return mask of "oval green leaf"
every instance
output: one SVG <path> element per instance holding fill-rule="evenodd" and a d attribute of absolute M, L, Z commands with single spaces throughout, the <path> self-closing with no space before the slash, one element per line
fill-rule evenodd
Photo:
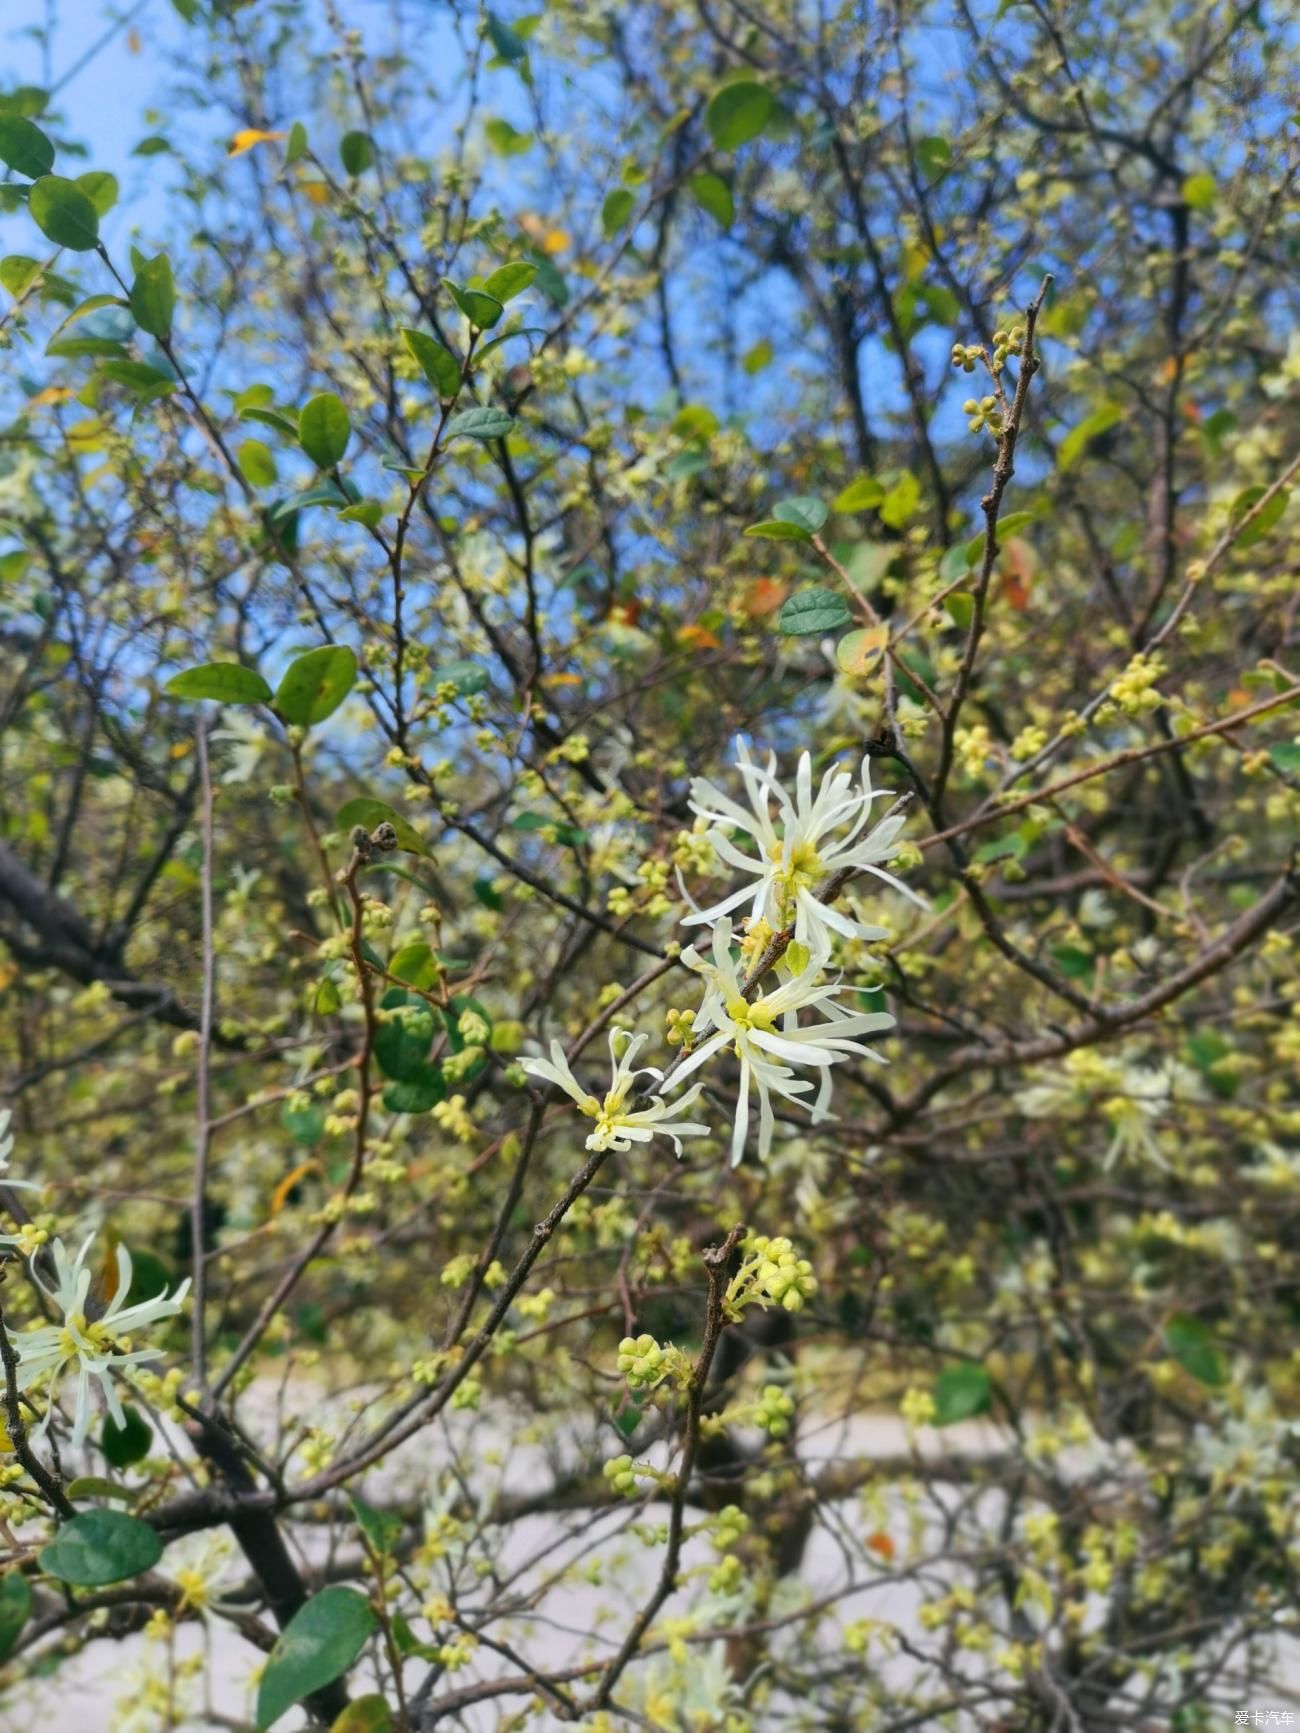
<path fill-rule="evenodd" d="M 357 673 L 356 657 L 350 647 L 342 645 L 326 645 L 298 657 L 287 669 L 275 694 L 275 708 L 283 720 L 289 724 L 307 727 L 323 721 L 336 711 L 353 687 Z"/>
<path fill-rule="evenodd" d="M 78 183 L 47 173 L 33 184 L 29 198 L 29 209 L 34 220 L 44 235 L 55 244 L 76 251 L 92 251 L 98 243 L 98 214 L 92 200 Z"/>
<path fill-rule="evenodd" d="M 811 635 L 838 631 L 851 623 L 851 613 L 843 597 L 833 591 L 820 587 L 811 587 L 800 591 L 786 601 L 778 618 L 777 630 L 786 635 Z"/>
<path fill-rule="evenodd" d="M 124 1580 L 152 1568 L 162 1556 L 162 1543 L 156 1531 L 145 1522 L 121 1512 L 93 1508 L 65 1522 L 39 1555 L 39 1566 L 50 1575 L 75 1586 L 96 1587 Z"/>
<path fill-rule="evenodd" d="M 939 1374 L 934 1388 L 935 1414 L 934 1425 L 943 1427 L 982 1413 L 988 1408 L 992 1395 L 991 1379 L 983 1367 L 973 1364 L 962 1364 L 947 1368 Z"/>
<path fill-rule="evenodd" d="M 392 1733 L 393 1724 L 390 1710 L 385 1699 L 379 1694 L 368 1694 L 352 1701 L 332 1724 L 330 1733 Z"/>
<path fill-rule="evenodd" d="M 300 443 L 307 454 L 319 468 L 328 470 L 336 466 L 346 453 L 350 438 L 350 424 L 346 408 L 340 399 L 332 393 L 321 393 L 310 400 L 301 411 L 297 430 Z"/>
<path fill-rule="evenodd" d="M 515 424 L 514 418 L 503 410 L 492 406 L 483 406 L 464 410 L 451 418 L 446 431 L 447 438 L 468 437 L 483 440 L 502 438 L 511 431 Z"/>
<path fill-rule="evenodd" d="M 127 1405 L 123 1408 L 124 1425 L 119 1427 L 110 1415 L 105 1415 L 99 1444 L 107 1461 L 114 1467 L 125 1467 L 142 1460 L 148 1455 L 154 1436 L 152 1428 L 135 1407 Z"/>
<path fill-rule="evenodd" d="M 539 267 L 534 263 L 520 260 L 508 263 L 493 271 L 486 279 L 484 287 L 488 294 L 504 305 L 527 288 L 538 274 Z"/>
<path fill-rule="evenodd" d="M 424 856 L 429 853 L 428 847 L 417 831 L 398 811 L 382 801 L 369 797 L 357 797 L 347 802 L 337 813 L 336 824 L 340 830 L 348 830 L 360 824 L 369 831 L 386 822 L 392 825 L 397 835 L 399 849 Z"/>
<path fill-rule="evenodd" d="M 734 220 L 734 200 L 730 189 L 723 177 L 711 172 L 705 171 L 692 176 L 688 183 L 689 189 L 697 205 L 709 215 L 725 230 L 729 230 Z"/>
<path fill-rule="evenodd" d="M 211 663 L 186 670 L 172 677 L 163 689 L 171 696 L 189 699 L 208 699 L 224 703 L 261 703 L 271 699 L 271 689 L 263 677 L 255 671 L 235 663 Z"/>
<path fill-rule="evenodd" d="M 502 317 L 504 310 L 502 303 L 493 295 L 459 285 L 450 279 L 443 278 L 444 285 L 459 309 L 474 327 L 485 330 L 493 327 Z"/>
<path fill-rule="evenodd" d="M 31 1588 L 24 1576 L 18 1570 L 11 1570 L 0 1578 L 0 1662 L 7 1656 L 15 1644 L 32 1611 L 33 1599 Z"/>
<path fill-rule="evenodd" d="M 237 459 L 241 472 L 253 486 L 261 487 L 273 485 L 279 477 L 274 455 L 266 442 L 250 437 L 239 449 Z"/>
<path fill-rule="evenodd" d="M 256 1728 L 262 1733 L 294 1705 L 347 1672 L 376 1628 L 376 1620 L 367 1600 L 353 1589 L 331 1585 L 305 1602 L 278 1637 L 263 1672 L 258 1691 Z"/>
<path fill-rule="evenodd" d="M 170 333 L 176 301 L 173 273 L 167 254 L 160 253 L 140 266 L 135 275 L 130 293 L 130 308 L 140 329 L 157 338 L 166 339 Z"/>
<path fill-rule="evenodd" d="M 449 351 L 432 337 L 418 330 L 403 328 L 400 333 L 407 348 L 422 370 L 427 380 L 443 399 L 453 399 L 461 387 L 461 365 Z"/>
<path fill-rule="evenodd" d="M 373 142 L 369 135 L 362 131 L 350 131 L 344 135 L 340 143 L 340 156 L 344 169 L 350 177 L 356 178 L 373 165 L 375 154 Z"/>
<path fill-rule="evenodd" d="M 707 107 L 705 121 L 712 141 L 719 150 L 732 151 L 757 137 L 765 128 L 775 109 L 775 100 L 770 90 L 754 81 L 742 80 L 725 85 L 714 94 Z"/>
<path fill-rule="evenodd" d="M 45 133 L 30 120 L 22 116 L 8 114 L 0 116 L 0 160 L 16 172 L 34 180 L 49 173 L 55 159 L 55 148 Z"/>

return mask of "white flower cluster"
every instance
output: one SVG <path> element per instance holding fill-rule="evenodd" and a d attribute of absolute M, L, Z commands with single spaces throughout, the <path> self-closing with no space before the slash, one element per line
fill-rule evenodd
<path fill-rule="evenodd" d="M 684 924 L 712 927 L 707 955 L 690 946 L 681 960 L 704 978 L 703 1000 L 694 1015 L 683 1014 L 679 1029 L 690 1028 L 689 1045 L 666 1074 L 652 1067 L 633 1069 L 633 1059 L 648 1038 L 615 1028 L 609 1037 L 614 1074 L 602 1099 L 579 1085 L 558 1042 L 552 1042 L 550 1059 L 523 1059 L 526 1072 L 563 1090 L 596 1124 L 586 1141 L 590 1150 L 625 1150 L 658 1134 L 670 1137 L 679 1156 L 682 1136 L 709 1135 L 710 1126 L 679 1117 L 699 1101 L 701 1081 L 671 1101 L 666 1096 L 727 1047 L 740 1062 L 739 1088 L 731 1141 L 732 1165 L 742 1160 L 751 1118 L 751 1093 L 757 1093 L 760 1159 L 771 1150 L 775 1119 L 772 1096 L 809 1107 L 814 1124 L 829 1116 L 833 1066 L 851 1059 L 886 1061 L 860 1038 L 890 1029 L 895 1019 L 886 1013 L 854 1012 L 840 1002 L 844 984 L 826 976 L 836 936 L 873 940 L 887 931 L 852 919 L 817 895 L 837 876 L 868 872 L 919 904 L 922 900 L 882 867 L 898 853 L 903 817 L 895 813 L 868 830 L 872 805 L 883 793 L 871 787 L 868 759 L 864 759 L 858 788 L 850 770 L 830 768 L 814 795 L 810 754 L 801 754 L 793 799 L 778 779 L 775 756 L 759 766 L 741 742 L 736 760 L 749 804 L 742 805 L 702 778 L 692 783 L 690 807 L 708 824 L 707 839 L 717 857 L 746 876 L 746 883 L 706 910 L 695 906 Z M 738 958 L 757 958 L 767 934 L 787 941 L 773 965 L 777 985 L 763 992 Z M 731 914 L 748 904 L 746 944 L 738 942 Z M 735 846 L 736 831 L 754 840 L 756 856 Z"/>
<path fill-rule="evenodd" d="M 133 1274 L 132 1258 L 124 1246 L 116 1249 L 116 1284 L 111 1299 L 93 1320 L 87 1314 L 92 1273 L 87 1260 L 95 1235 L 88 1235 L 73 1257 L 57 1237 L 48 1248 L 56 1277 L 52 1288 L 42 1276 L 38 1262 L 47 1235 L 26 1226 L 18 1235 L 0 1235 L 0 1244 L 11 1245 L 31 1259 L 30 1274 L 57 1314 L 52 1322 L 9 1334 L 18 1359 L 17 1386 L 20 1393 L 42 1388 L 48 1400 L 38 1434 L 47 1430 L 55 1414 L 60 1388 L 67 1379 L 76 1384 L 72 1443 L 75 1448 L 84 1440 L 91 1423 L 90 1385 L 98 1384 L 106 1409 L 118 1427 L 125 1425 L 125 1414 L 113 1380 L 124 1372 L 162 1357 L 162 1349 L 134 1346 L 134 1334 L 179 1313 L 190 1285 L 188 1277 L 170 1296 L 165 1291 L 151 1299 L 128 1304 Z M 12 1179 L 6 1171 L 13 1144 L 10 1110 L 0 1110 L 0 1184 L 35 1190 L 33 1182 Z"/>

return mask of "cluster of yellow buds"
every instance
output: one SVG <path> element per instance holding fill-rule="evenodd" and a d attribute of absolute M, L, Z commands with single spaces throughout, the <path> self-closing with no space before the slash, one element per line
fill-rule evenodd
<path fill-rule="evenodd" d="M 799 1257 L 790 1240 L 783 1237 L 771 1238 L 762 1235 L 748 1237 L 743 1245 L 745 1260 L 729 1285 L 725 1302 L 729 1316 L 737 1316 L 748 1304 L 776 1304 L 788 1311 L 797 1312 L 816 1291 L 818 1285 L 809 1260 Z"/>
<path fill-rule="evenodd" d="M 1155 684 L 1165 671 L 1163 660 L 1159 655 L 1149 656 L 1140 652 L 1132 658 L 1122 674 L 1113 681 L 1108 689 L 1110 697 L 1125 715 L 1136 716 L 1159 707 L 1164 700 L 1155 689 Z"/>
<path fill-rule="evenodd" d="M 738 1540 L 750 1528 L 750 1518 L 737 1506 L 733 1504 L 722 1508 L 712 1520 L 710 1539 L 713 1546 L 720 1552 L 729 1552 L 733 1550 Z"/>
<path fill-rule="evenodd" d="M 693 1029 L 696 1013 L 694 1009 L 681 1010 L 670 1007 L 666 1014 L 666 1032 L 665 1039 L 670 1046 L 680 1046 L 687 1050 L 691 1048 L 693 1037 Z"/>
<path fill-rule="evenodd" d="M 931 1424 L 936 1416 L 937 1408 L 933 1397 L 929 1392 L 911 1386 L 904 1394 L 899 1406 L 900 1415 L 909 1428 L 918 1428 Z"/>
<path fill-rule="evenodd" d="M 620 1342 L 617 1364 L 631 1391 L 650 1391 L 667 1379 L 682 1387 L 690 1380 L 691 1366 L 686 1357 L 673 1345 L 660 1345 L 653 1336 L 644 1333 L 636 1338 L 626 1337 Z"/>
<path fill-rule="evenodd" d="M 965 345 L 954 343 L 951 356 L 952 365 L 969 374 L 974 372 L 983 355 L 981 345 Z"/>
<path fill-rule="evenodd" d="M 636 1497 L 637 1487 L 636 1467 L 631 1456 L 625 1454 L 606 1462 L 603 1467 L 603 1475 L 610 1483 L 613 1490 L 627 1497 Z"/>
<path fill-rule="evenodd" d="M 999 371 L 1005 364 L 1009 356 L 1023 354 L 1026 335 L 1024 327 L 1020 325 L 1014 325 L 1009 330 L 1001 329 L 995 330 L 993 334 L 994 352 L 993 370 Z"/>
<path fill-rule="evenodd" d="M 778 1385 L 768 1384 L 762 1390 L 755 1413 L 755 1423 L 773 1439 L 787 1438 L 791 1429 L 791 1420 L 795 1411 L 795 1401 Z"/>
<path fill-rule="evenodd" d="M 954 752 L 966 776 L 975 777 L 982 775 L 992 751 L 992 737 L 986 724 L 978 723 L 968 728 L 960 728 L 955 731 L 953 739 Z"/>
<path fill-rule="evenodd" d="M 433 1117 L 441 1127 L 461 1142 L 471 1143 L 476 1135 L 475 1128 L 467 1110 L 465 1096 L 457 1094 L 433 1107 Z"/>
<path fill-rule="evenodd" d="M 987 395 L 981 399 L 968 399 L 963 404 L 963 411 L 968 417 L 968 428 L 973 433 L 978 433 L 986 429 L 998 437 L 1002 434 L 1004 425 L 1001 407 L 997 396 Z"/>

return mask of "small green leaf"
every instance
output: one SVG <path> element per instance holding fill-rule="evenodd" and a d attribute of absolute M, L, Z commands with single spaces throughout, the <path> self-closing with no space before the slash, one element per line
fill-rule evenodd
<path fill-rule="evenodd" d="M 296 441 L 298 437 L 298 428 L 296 423 L 288 416 L 279 411 L 260 405 L 248 405 L 239 410 L 241 420 L 254 422 L 268 427 Z"/>
<path fill-rule="evenodd" d="M 879 507 L 879 516 L 882 523 L 892 528 L 902 528 L 914 515 L 921 501 L 921 489 L 919 481 L 910 471 L 904 471 L 885 494 Z"/>
<path fill-rule="evenodd" d="M 778 617 L 777 630 L 784 635 L 800 635 L 823 634 L 838 631 L 851 623 L 852 615 L 844 598 L 835 592 L 822 587 L 809 587 L 798 592 L 786 601 Z"/>
<path fill-rule="evenodd" d="M 1187 177 L 1182 184 L 1182 195 L 1185 203 L 1191 208 L 1202 213 L 1209 213 L 1215 205 L 1217 188 L 1213 175 L 1202 172 Z"/>
<path fill-rule="evenodd" d="M 451 352 L 429 335 L 414 329 L 402 328 L 401 335 L 408 350 L 441 398 L 449 400 L 455 397 L 461 386 L 461 367 Z"/>
<path fill-rule="evenodd" d="M 328 470 L 336 466 L 343 458 L 350 440 L 350 424 L 346 408 L 340 399 L 332 393 L 321 393 L 310 400 L 300 412 L 298 427 L 298 438 L 305 452 L 319 468 Z"/>
<path fill-rule="evenodd" d="M 165 253 L 160 253 L 140 266 L 135 275 L 130 293 L 130 308 L 138 326 L 152 336 L 163 340 L 170 334 L 176 301 L 174 279 L 169 259 Z"/>
<path fill-rule="evenodd" d="M 474 328 L 482 330 L 492 329 L 502 316 L 504 311 L 502 303 L 491 294 L 459 285 L 445 277 L 443 283 L 457 306 Z"/>
<path fill-rule="evenodd" d="M 433 686 L 453 684 L 459 696 L 468 696 L 484 691 L 488 684 L 487 672 L 479 663 L 469 659 L 465 659 L 438 666 L 432 672 Z"/>
<path fill-rule="evenodd" d="M 340 522 L 358 522 L 371 529 L 377 528 L 383 517 L 385 508 L 378 502 L 371 500 L 362 500 L 349 505 L 338 512 Z"/>
<path fill-rule="evenodd" d="M 354 652 L 347 645 L 326 645 L 305 653 L 294 660 L 286 671 L 275 694 L 275 708 L 283 720 L 289 724 L 308 727 L 325 720 L 337 710 L 353 687 L 358 672 Z"/>
<path fill-rule="evenodd" d="M 390 1112 L 417 1115 L 428 1112 L 446 1097 L 446 1086 L 442 1071 L 437 1065 L 426 1064 L 413 1069 L 407 1078 L 387 1082 L 382 1097 L 384 1107 Z"/>
<path fill-rule="evenodd" d="M 499 439 L 508 434 L 515 424 L 514 418 L 503 410 L 492 406 L 482 406 L 461 411 L 450 419 L 446 431 L 447 438 L 469 437 L 481 440 Z"/>
<path fill-rule="evenodd" d="M 136 1498 L 136 1491 L 100 1476 L 81 1476 L 72 1480 L 66 1487 L 68 1497 L 73 1500 L 92 1498 L 102 1498 L 130 1503 Z"/>
<path fill-rule="evenodd" d="M 143 362 L 120 358 L 107 360 L 99 370 L 103 376 L 147 399 L 167 395 L 177 389 L 177 380 L 169 373 Z"/>
<path fill-rule="evenodd" d="M 954 591 L 945 598 L 944 605 L 952 621 L 963 630 L 968 628 L 973 617 L 974 599 L 969 593 L 962 591 Z"/>
<path fill-rule="evenodd" d="M 606 238 L 610 238 L 626 225 L 634 210 L 636 201 L 634 192 L 627 188 L 617 188 L 609 193 L 603 202 L 601 216 L 602 228 Z"/>
<path fill-rule="evenodd" d="M 834 510 L 839 513 L 853 513 L 875 509 L 885 497 L 885 489 L 873 477 L 863 476 L 854 480 L 839 493 L 834 502 Z"/>
<path fill-rule="evenodd" d="M 1123 409 L 1119 404 L 1111 403 L 1102 406 L 1088 416 L 1067 434 L 1059 447 L 1057 457 L 1057 468 L 1060 473 L 1068 471 L 1083 453 L 1092 439 L 1107 431 L 1122 419 Z"/>
<path fill-rule="evenodd" d="M 922 173 L 929 183 L 934 183 L 952 163 L 952 149 L 947 139 L 932 135 L 918 140 L 916 147 L 916 157 Z"/>
<path fill-rule="evenodd" d="M 285 160 L 286 166 L 290 166 L 302 159 L 307 154 L 309 146 L 306 128 L 300 121 L 295 121 L 291 127 L 286 147 Z"/>
<path fill-rule="evenodd" d="M 1051 954 L 1061 972 L 1067 979 L 1078 980 L 1091 978 L 1095 971 L 1096 959 L 1092 953 L 1073 946 L 1063 945 L 1053 948 Z"/>
<path fill-rule="evenodd" d="M 535 135 L 531 133 L 520 133 L 507 119 L 496 117 L 486 120 L 484 127 L 485 135 L 494 150 L 499 154 L 509 158 L 525 154 L 535 142 Z"/>
<path fill-rule="evenodd" d="M 706 109 L 705 123 L 715 148 L 724 151 L 733 151 L 761 134 L 772 117 L 776 106 L 772 91 L 751 80 L 740 80 L 723 86 L 714 93 Z"/>
<path fill-rule="evenodd" d="M 386 1701 L 382 1695 L 372 1693 L 353 1700 L 332 1723 L 330 1733 L 392 1733 L 393 1723 L 390 1711 Z"/>
<path fill-rule="evenodd" d="M 382 801 L 368 797 L 355 797 L 340 808 L 336 818 L 336 827 L 341 830 L 349 830 L 360 824 L 371 832 L 381 823 L 391 823 L 397 835 L 398 849 L 425 856 L 429 853 L 427 845 L 410 823 L 398 811 Z"/>
<path fill-rule="evenodd" d="M 827 508 L 820 499 L 812 496 L 800 496 L 780 501 L 774 509 L 773 515 L 775 520 L 802 527 L 811 535 L 816 534 L 824 525 L 829 514 Z"/>
<path fill-rule="evenodd" d="M 98 215 L 91 199 L 75 182 L 47 173 L 33 184 L 29 198 L 29 208 L 34 221 L 46 237 L 55 244 L 76 251 L 92 251 L 98 243 Z"/>
<path fill-rule="evenodd" d="M 729 230 L 733 224 L 735 211 L 733 195 L 726 181 L 715 173 L 705 171 L 692 176 L 688 183 L 689 190 L 697 205 L 716 221 L 725 230 Z"/>
<path fill-rule="evenodd" d="M 262 1673 L 257 1700 L 257 1730 L 263 1733 L 293 1705 L 348 1672 L 376 1628 L 376 1619 L 366 1599 L 353 1589 L 330 1585 L 300 1607 L 276 1641 Z"/>
<path fill-rule="evenodd" d="M 105 1415 L 99 1444 L 107 1461 L 114 1467 L 125 1467 L 144 1459 L 148 1454 L 153 1438 L 153 1429 L 135 1407 L 127 1405 L 123 1410 L 125 1424 L 119 1428 L 110 1415 Z"/>
<path fill-rule="evenodd" d="M 152 1568 L 162 1556 L 162 1542 L 154 1529 L 139 1519 L 118 1511 L 91 1509 L 62 1524 L 53 1539 L 39 1552 L 40 1567 L 52 1577 L 76 1586 L 97 1587 L 120 1581 Z"/>
<path fill-rule="evenodd" d="M 50 172 L 55 158 L 54 146 L 45 133 L 30 120 L 20 115 L 0 114 L 0 160 L 16 172 L 34 180 Z"/>
<path fill-rule="evenodd" d="M 209 699 L 224 703 L 258 703 L 271 699 L 271 689 L 263 677 L 255 671 L 236 663 L 210 663 L 186 670 L 172 677 L 163 689 L 171 696 L 188 699 Z"/>
<path fill-rule="evenodd" d="M 401 988 L 389 988 L 381 999 L 380 1008 L 385 1011 L 401 1011 L 402 1015 L 380 1022 L 376 1030 L 374 1042 L 375 1059 L 386 1077 L 399 1082 L 417 1079 L 428 1069 L 428 1054 L 435 1028 L 432 1010 L 422 998 Z"/>
<path fill-rule="evenodd" d="M 439 978 L 440 970 L 436 955 L 431 946 L 421 941 L 415 941 L 402 946 L 389 960 L 388 971 L 391 976 L 417 989 L 426 990 L 434 986 Z"/>
<path fill-rule="evenodd" d="M 758 524 L 747 527 L 743 533 L 747 537 L 780 541 L 794 541 L 807 542 L 811 540 L 810 532 L 801 525 L 781 520 L 767 520 Z"/>
<path fill-rule="evenodd" d="M 989 1375 L 980 1365 L 961 1364 L 943 1369 L 937 1378 L 934 1390 L 934 1398 L 936 1409 L 934 1425 L 943 1427 L 985 1412 L 991 1400 L 992 1387 Z"/>
<path fill-rule="evenodd" d="M 325 1114 L 323 1106 L 315 1101 L 310 1101 L 306 1107 L 294 1107 L 291 1102 L 286 1102 L 281 1114 L 281 1125 L 296 1142 L 306 1147 L 314 1147 L 324 1134 Z"/>
<path fill-rule="evenodd" d="M 273 452 L 265 443 L 255 438 L 249 438 L 239 448 L 237 459 L 241 472 L 253 486 L 261 487 L 273 485 L 279 476 Z"/>
<path fill-rule="evenodd" d="M 1226 1356 L 1218 1345 L 1210 1327 L 1201 1320 L 1187 1314 L 1176 1314 L 1168 1320 L 1164 1332 L 1166 1345 L 1171 1356 L 1192 1378 L 1210 1387 L 1221 1387 L 1229 1381 L 1229 1368 Z"/>
<path fill-rule="evenodd" d="M 88 171 L 75 177 L 75 184 L 90 200 L 99 218 L 105 217 L 117 202 L 119 187 L 117 177 L 106 171 Z"/>
<path fill-rule="evenodd" d="M 340 143 L 340 159 L 347 174 L 355 179 L 373 165 L 375 155 L 373 141 L 366 132 L 353 130 L 344 134 Z"/>
<path fill-rule="evenodd" d="M 532 283 L 538 273 L 538 266 L 530 261 L 519 260 L 508 263 L 493 271 L 487 278 L 484 286 L 486 293 L 504 305 L 521 293 Z"/>
<path fill-rule="evenodd" d="M 14 1569 L 0 1577 L 0 1661 L 4 1660 L 14 1647 L 32 1611 L 33 1597 L 30 1586 L 21 1571 Z"/>
<path fill-rule="evenodd" d="M 1250 523 L 1236 535 L 1235 544 L 1238 549 L 1249 548 L 1264 538 L 1284 514 L 1290 499 L 1289 491 L 1284 488 L 1278 490 Z M 1253 486 L 1239 492 L 1232 503 L 1230 520 L 1234 529 L 1268 492 L 1266 486 Z"/>
<path fill-rule="evenodd" d="M 513 63 L 526 58 L 527 50 L 523 37 L 493 12 L 488 10 L 485 25 L 486 33 L 497 56 L 506 63 Z"/>
<path fill-rule="evenodd" d="M 355 1521 L 374 1552 L 381 1555 L 392 1552 L 403 1531 L 403 1522 L 399 1517 L 387 1512 L 381 1512 L 354 1494 L 349 1497 Z"/>

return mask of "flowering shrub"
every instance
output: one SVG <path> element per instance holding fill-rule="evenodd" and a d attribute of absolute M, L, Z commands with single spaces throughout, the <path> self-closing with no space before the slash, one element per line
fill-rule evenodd
<path fill-rule="evenodd" d="M 1265 7 L 958 6 L 576 4 L 427 8 L 180 1 L 75 44 L 33 3 L 0 80 L 0 400 L 0 1698 L 46 1715 L 85 1678 L 115 1733 L 306 1725 L 351 1733 L 494 1727 L 1212 1729 L 1281 1700 L 1295 1620 L 1298 1154 L 1296 476 L 1300 469 L 1290 28 Z"/>

